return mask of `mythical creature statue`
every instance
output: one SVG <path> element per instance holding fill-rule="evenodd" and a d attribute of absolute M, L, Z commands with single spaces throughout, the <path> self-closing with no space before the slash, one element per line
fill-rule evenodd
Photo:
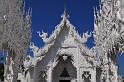
<path fill-rule="evenodd" d="M 24 62 L 24 66 L 25 68 L 29 68 L 29 67 L 34 65 L 32 63 L 33 59 L 30 55 L 29 55 L 27 55 Z"/>
<path fill-rule="evenodd" d="M 42 38 L 44 43 L 48 43 L 48 34 L 43 31 L 42 30 L 42 35 L 40 31 L 38 31 L 36 32 L 40 35 L 38 36 Z"/>
<path fill-rule="evenodd" d="M 44 50 L 40 49 L 36 46 L 35 46 L 33 42 L 30 42 L 30 46 L 29 46 L 31 50 L 32 52 L 33 50 L 34 57 L 31 61 L 31 65 L 30 66 L 32 66 L 32 65 L 35 66 L 38 61 L 39 61 L 44 57 L 42 53 L 43 51 Z M 30 62 L 29 61 L 29 63 L 30 63 Z"/>
<path fill-rule="evenodd" d="M 84 32 L 82 38 L 82 43 L 86 43 L 89 37 L 90 38 L 92 36 L 91 31 L 89 35 L 88 32 L 88 30 L 85 34 Z"/>
<path fill-rule="evenodd" d="M 41 56 L 41 51 L 43 50 L 40 49 L 36 46 L 35 46 L 33 42 L 30 42 L 30 46 L 29 47 L 33 53 L 34 55 L 34 57 L 38 57 Z"/>

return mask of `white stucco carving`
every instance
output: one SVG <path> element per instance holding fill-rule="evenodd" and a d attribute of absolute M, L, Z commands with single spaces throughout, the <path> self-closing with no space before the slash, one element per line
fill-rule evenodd
<path fill-rule="evenodd" d="M 55 82 L 53 81 L 59 82 L 59 80 L 71 80 L 71 82 L 82 82 L 80 81 L 87 82 L 117 82 L 118 76 L 117 72 L 118 68 L 115 63 L 116 63 L 116 60 L 113 56 L 113 60 L 111 54 L 108 53 L 112 52 L 110 51 L 116 49 L 115 45 L 112 50 L 111 47 L 115 44 L 110 44 L 110 41 L 109 44 L 111 46 L 107 46 L 106 43 L 108 44 L 104 39 L 100 39 L 103 38 L 107 38 L 106 33 L 110 31 L 110 28 L 106 30 L 104 27 L 104 30 L 100 28 L 102 24 L 101 22 L 105 23 L 104 22 L 104 20 L 100 21 L 101 19 L 99 15 L 97 18 L 94 14 L 95 19 L 94 24 L 94 32 L 95 44 L 97 45 L 90 49 L 86 47 L 86 43 L 89 37 L 90 38 L 92 36 L 91 31 L 89 35 L 87 30 L 87 32 L 85 33 L 83 33 L 82 37 L 75 31 L 75 27 L 72 25 L 71 25 L 69 19 L 68 21 L 69 14 L 68 16 L 65 10 L 63 15 L 62 13 L 62 20 L 55 28 L 55 29 L 52 34 L 48 37 L 48 34 L 42 31 L 42 35 L 38 30 L 39 38 L 40 36 L 45 44 L 45 46 L 44 47 L 39 49 L 39 48 L 32 43 L 30 44 L 30 48 L 31 48 L 34 54 L 34 58 L 30 58 L 31 62 L 32 61 L 30 64 L 29 60 L 25 65 L 25 67 L 28 66 L 27 70 L 33 67 L 33 81 L 39 82 L 39 81 L 43 80 L 47 82 Z M 102 15 L 101 16 L 106 17 L 105 21 L 109 21 L 108 17 L 109 17 L 108 13 L 110 13 L 111 9 L 109 4 L 108 6 L 108 2 L 104 1 L 102 1 L 103 7 L 100 11 Z M 115 40 L 112 38 L 111 37 L 118 37 L 120 36 L 116 30 L 114 29 L 112 29 L 110 35 L 111 35 L 110 39 L 108 40 L 113 41 Z M 65 68 L 66 70 L 70 76 L 71 77 L 62 77 L 62 72 Z M 43 75 L 47 76 L 45 78 L 43 77 L 38 77 L 42 75 L 38 73 L 41 72 L 45 72 L 43 71 L 47 72 Z M 108 27 L 110 27 L 114 24 L 109 24 L 109 23 L 105 25 L 109 25 Z M 105 36 L 100 35 L 101 33 L 102 31 L 104 35 Z M 31 63 L 35 61 L 35 65 Z M 71 67 L 72 65 L 74 69 L 70 69 Z M 76 76 L 73 77 L 73 72 Z M 104 12 L 108 12 L 105 14 L 104 16 Z M 36 60 L 37 57 L 40 60 Z M 97 14 L 100 14 L 98 11 L 97 12 Z M 120 3 L 118 2 L 116 6 Z M 106 51 L 108 48 L 108 52 Z M 107 48 L 107 49 L 105 48 L 106 46 Z M 97 77 L 94 76 L 97 75 Z M 111 72 L 110 74 L 108 73 Z M 105 33 L 104 31 L 105 29 Z M 62 31 L 62 35 L 61 33 Z"/>
<path fill-rule="evenodd" d="M 0 0 L 0 51 L 5 50 L 7 51 L 8 55 L 6 59 L 4 79 L 4 82 L 16 82 L 18 76 L 18 72 L 20 72 L 20 66 L 22 65 L 22 61 L 23 59 L 27 54 L 27 49 L 32 35 L 31 28 L 31 22 L 32 12 L 30 8 L 27 13 L 25 13 L 24 6 L 22 6 L 23 2 L 22 0 Z"/>
<path fill-rule="evenodd" d="M 24 15 L 24 10 L 20 10 L 21 7 L 23 9 L 22 5 L 22 0 L 16 1 L 18 0 L 1 0 L 0 3 L 0 35 L 1 33 L 0 40 L 0 50 L 5 49 L 8 53 L 6 60 L 4 76 L 5 76 L 5 82 L 15 82 L 18 80 L 17 79 L 23 82 L 42 82 L 40 81 L 49 82 L 58 82 L 64 80 L 68 80 L 71 82 L 121 82 L 122 80 L 120 76 L 118 74 L 118 68 L 116 58 L 115 56 L 117 51 L 122 54 L 124 53 L 124 17 L 124 5 L 122 0 L 101 0 L 100 7 L 100 11 L 96 8 L 94 8 L 94 29 L 93 34 L 95 42 L 95 46 L 90 49 L 86 46 L 86 43 L 88 39 L 92 36 L 92 32 L 88 33 L 88 31 L 81 36 L 78 33 L 68 19 L 69 15 L 66 13 L 66 9 L 65 9 L 63 14 L 61 15 L 62 19 L 50 36 L 49 37 L 47 33 L 38 31 L 37 32 L 45 44 L 45 46 L 41 48 L 36 47 L 33 42 L 30 42 L 31 34 L 31 15 L 32 11 L 30 8 L 29 11 L 25 14 Z M 29 47 L 33 53 L 34 57 L 27 55 L 27 48 L 29 44 Z M 14 12 L 8 13 L 7 10 L 12 11 L 16 11 Z M 24 69 L 21 68 L 21 66 L 24 66 Z M 9 6 L 8 10 L 7 6 Z"/>

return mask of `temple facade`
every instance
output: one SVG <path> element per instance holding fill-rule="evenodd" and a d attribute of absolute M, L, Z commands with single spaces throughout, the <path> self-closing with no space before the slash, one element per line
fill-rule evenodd
<path fill-rule="evenodd" d="M 54 32 L 48 38 L 48 34 L 42 31 L 42 35 L 38 30 L 39 37 L 42 38 L 45 45 L 43 48 L 37 48 L 39 47 L 35 46 L 33 42 L 30 43 L 30 48 L 33 52 L 34 53 L 34 57 L 33 58 L 29 55 L 27 55 L 27 57 L 24 62 L 25 71 L 23 73 L 19 73 L 18 76 L 18 81 L 25 82 L 118 82 L 118 78 L 120 80 L 118 76 L 118 66 L 114 64 L 114 63 L 107 55 L 107 54 L 104 55 L 104 59 L 102 62 L 99 56 L 96 52 L 96 48 L 95 47 L 91 48 L 92 49 L 87 48 L 86 43 L 89 37 L 91 37 L 92 34 L 87 32 L 80 36 L 68 19 L 69 18 L 69 14 L 68 16 L 66 12 L 66 9 L 62 15 L 61 14 L 62 19 L 60 23 L 55 28 Z"/>
<path fill-rule="evenodd" d="M 7 54 L 6 60 L 4 66 L 4 82 L 122 82 L 122 78 L 118 73 L 118 64 L 116 58 L 117 53 L 121 55 L 124 54 L 124 0 L 100 0 L 99 7 L 99 8 L 95 7 L 94 10 L 94 28 L 93 32 L 87 32 L 80 35 L 78 33 L 75 29 L 75 27 L 71 24 L 69 20 L 69 16 L 66 12 L 66 8 L 63 14 L 61 15 L 62 19 L 50 36 L 48 36 L 48 34 L 43 31 L 42 32 L 38 31 L 39 36 L 43 41 L 45 43 L 44 47 L 40 48 L 36 47 L 33 42 L 30 42 L 32 35 L 31 27 L 32 21 L 31 19 L 32 15 L 32 9 L 29 8 L 29 10 L 25 12 L 25 2 L 22 1 L 24 0 L 0 0 L 0 52 L 4 51 L 5 49 L 7 52 L 6 56 Z M 92 36 L 93 35 L 95 47 L 94 45 L 92 48 L 88 48 L 86 45 L 87 40 Z M 27 50 L 29 46 L 34 55 L 34 58 L 27 54 Z"/>
<path fill-rule="evenodd" d="M 6 50 L 7 52 L 6 62 L 4 65 L 4 82 L 122 82 L 122 78 L 118 73 L 118 64 L 116 58 L 117 53 L 122 54 L 124 54 L 124 1 L 122 0 L 101 0 L 100 2 L 99 9 L 95 8 L 94 9 L 94 28 L 93 32 L 86 32 L 81 35 L 79 35 L 74 26 L 70 23 L 69 18 L 68 20 L 69 16 L 66 12 L 66 9 L 64 9 L 64 13 L 61 16 L 62 19 L 50 36 L 48 36 L 48 34 L 43 31 L 42 32 L 38 31 L 36 32 L 40 35 L 39 36 L 43 41 L 45 45 L 41 48 L 39 48 L 32 42 L 30 42 L 32 36 L 31 25 L 32 9 L 29 8 L 28 12 L 25 13 L 25 3 L 23 3 L 23 0 L 0 0 L 0 35 L 1 33 L 0 40 L 0 51 Z M 88 38 L 92 37 L 93 34 L 94 42 L 95 46 L 91 47 L 93 48 L 88 48 L 86 44 L 88 40 Z M 27 55 L 27 50 L 29 46 L 31 48 L 30 49 L 33 53 L 34 58 L 29 55 Z"/>

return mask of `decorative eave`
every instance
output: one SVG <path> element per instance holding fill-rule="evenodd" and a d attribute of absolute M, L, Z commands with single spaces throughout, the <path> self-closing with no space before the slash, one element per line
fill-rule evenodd
<path fill-rule="evenodd" d="M 48 37 L 48 34 L 42 31 L 42 35 L 41 36 L 39 31 L 38 34 L 39 32 L 39 37 L 41 37 L 42 38 L 44 43 L 45 43 L 45 45 L 41 50 L 42 54 L 41 52 L 42 55 L 48 52 L 48 50 L 53 44 L 54 46 L 54 43 L 58 35 L 64 26 L 66 25 L 70 32 L 74 34 L 73 36 L 75 40 L 76 42 L 77 40 L 77 43 L 81 44 L 85 44 L 86 43 L 88 38 L 91 37 L 91 33 L 89 34 L 88 35 L 88 30 L 85 34 L 84 32 L 82 38 L 78 33 L 77 31 L 76 33 L 75 27 L 71 24 L 70 23 L 69 19 L 68 21 L 69 16 L 66 12 L 66 9 L 64 9 L 64 13 L 61 15 L 62 19 L 60 23 L 61 24 L 58 24 L 55 28 L 55 29 L 52 34 Z"/>
<path fill-rule="evenodd" d="M 70 21 L 66 18 L 67 19 L 63 18 L 61 22 L 60 21 L 60 25 L 59 23 L 55 28 L 54 32 L 51 34 L 49 38 L 46 38 L 47 41 L 45 45 L 42 49 L 42 54 L 43 54 L 47 53 L 49 48 L 53 45 L 54 45 L 54 43 L 58 35 L 64 26 L 64 25 L 68 26 L 66 27 L 69 28 L 70 32 L 72 32 L 74 35 L 74 40 L 77 41 L 78 44 L 85 44 L 86 43 L 88 38 L 92 36 L 90 35 L 92 34 L 88 35 L 88 32 L 84 33 L 82 38 L 78 33 L 79 32 L 76 32 L 75 28 L 71 23 L 70 25 Z M 40 36 L 43 40 L 45 39 Z"/>

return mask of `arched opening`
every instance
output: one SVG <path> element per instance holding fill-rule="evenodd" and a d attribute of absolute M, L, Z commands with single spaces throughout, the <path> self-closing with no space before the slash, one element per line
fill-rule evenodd
<path fill-rule="evenodd" d="M 64 70 L 63 70 L 61 75 L 59 76 L 62 77 L 70 77 L 70 75 L 69 75 L 67 70 L 66 69 L 65 67 Z"/>
<path fill-rule="evenodd" d="M 76 69 L 73 65 L 71 61 L 71 57 L 69 55 L 65 61 L 62 56 L 59 56 L 58 61 L 59 61 L 55 68 L 52 69 L 54 69 L 53 72 L 52 78 L 53 76 L 52 81 L 53 82 L 71 82 L 72 78 L 73 80 L 77 78 L 77 73 Z"/>
<path fill-rule="evenodd" d="M 59 76 L 62 77 L 70 77 L 70 75 L 69 75 L 67 70 L 66 69 L 65 67 L 64 70 L 63 70 L 61 75 Z M 70 82 L 70 80 L 59 80 L 59 82 Z"/>

